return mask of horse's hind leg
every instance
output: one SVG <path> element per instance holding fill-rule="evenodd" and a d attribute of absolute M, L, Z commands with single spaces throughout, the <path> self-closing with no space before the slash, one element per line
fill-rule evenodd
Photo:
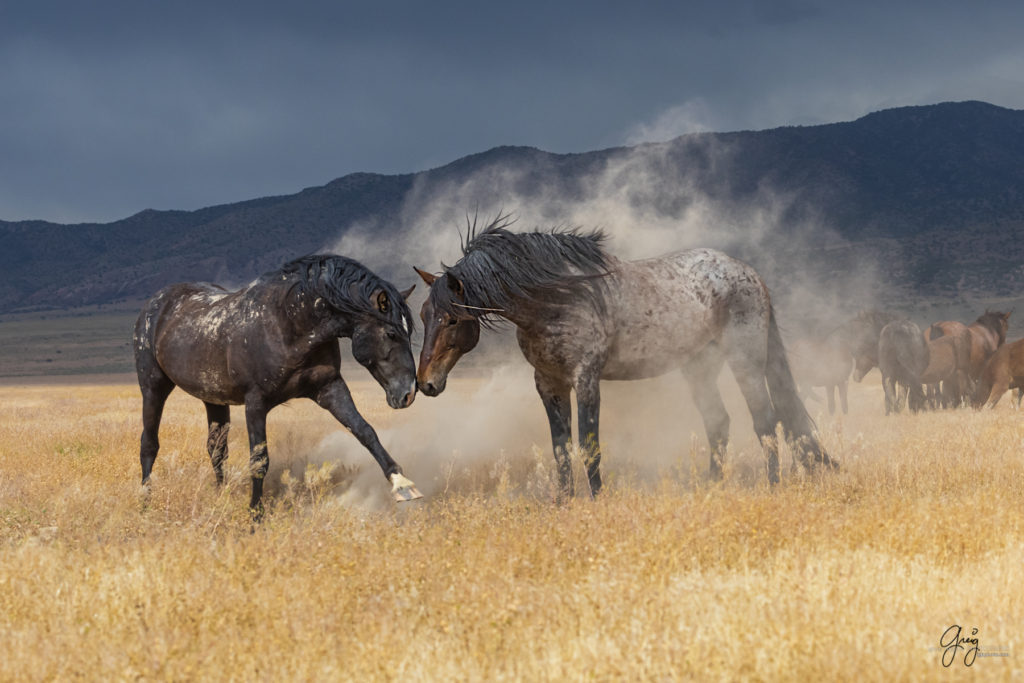
<path fill-rule="evenodd" d="M 559 499 L 570 498 L 574 495 L 574 483 L 568 447 L 571 437 L 571 421 L 570 386 L 564 383 L 535 371 L 535 381 L 537 390 L 545 409 L 549 422 L 554 456 L 559 478 Z"/>
<path fill-rule="evenodd" d="M 171 381 L 161 370 L 154 365 L 151 369 L 139 370 L 140 389 L 143 399 L 142 417 L 143 421 L 143 430 L 140 441 L 140 461 L 142 473 L 142 481 L 144 485 L 148 483 L 159 448 L 159 442 L 158 433 L 164 407 L 167 398 L 175 386 Z"/>
<path fill-rule="evenodd" d="M 743 355 L 742 350 L 736 353 L 730 353 L 728 361 L 752 416 L 754 429 L 765 453 L 768 479 L 771 484 L 777 484 L 780 480 L 778 446 L 775 429 L 778 421 L 768 390 L 765 378 L 766 361 L 756 355 L 750 356 Z"/>
<path fill-rule="evenodd" d="M 224 480 L 223 471 L 223 462 L 227 459 L 228 449 L 228 435 L 230 427 L 230 411 L 228 406 L 209 403 L 205 403 L 208 423 L 208 437 L 207 448 L 209 456 L 215 475 L 217 484 L 222 485 Z"/>
<path fill-rule="evenodd" d="M 730 418 L 723 403 L 717 382 L 723 363 L 720 353 L 713 346 L 709 348 L 683 368 L 683 373 L 689 384 L 692 397 L 702 417 L 710 449 L 709 477 L 713 480 L 721 480 L 723 476 L 723 466 L 729 440 Z"/>
<path fill-rule="evenodd" d="M 848 414 L 848 380 L 844 380 L 838 384 L 838 389 L 842 412 L 844 415 Z"/>
<path fill-rule="evenodd" d="M 827 403 L 828 411 L 830 415 L 835 415 L 835 393 L 836 389 L 835 385 L 826 385 L 827 397 Z"/>
<path fill-rule="evenodd" d="M 578 428 L 581 451 L 583 455 L 592 497 L 598 494 L 602 486 L 600 470 L 601 453 L 599 431 L 600 398 L 599 379 L 599 373 L 595 371 L 583 373 L 576 385 L 578 416 Z"/>

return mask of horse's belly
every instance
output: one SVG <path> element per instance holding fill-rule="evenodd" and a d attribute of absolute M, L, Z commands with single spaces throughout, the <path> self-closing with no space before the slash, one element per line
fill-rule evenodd
<path fill-rule="evenodd" d="M 209 403 L 238 405 L 244 403 L 245 388 L 234 381 L 229 366 L 229 360 L 224 348 L 195 339 L 177 339 L 175 335 L 168 335 L 158 340 L 156 347 L 156 358 L 162 370 L 175 385 L 192 396 Z"/>
<path fill-rule="evenodd" d="M 681 366 L 678 359 L 650 359 L 627 361 L 610 362 L 605 365 L 601 374 L 601 380 L 633 380 L 646 379 L 661 376 L 673 370 L 678 370 Z"/>
<path fill-rule="evenodd" d="M 227 405 L 239 405 L 244 403 L 245 395 L 244 388 L 233 383 L 226 368 L 214 367 L 200 367 L 194 366 L 187 371 L 178 373 L 175 368 L 162 368 L 174 384 L 190 395 L 206 402 Z"/>
<path fill-rule="evenodd" d="M 709 340 L 708 335 L 695 335 L 677 334 L 673 336 L 664 334 L 645 337 L 630 335 L 616 341 L 602 371 L 602 378 L 612 380 L 644 379 L 659 376 L 682 367 L 693 358 L 695 354 L 705 347 Z"/>

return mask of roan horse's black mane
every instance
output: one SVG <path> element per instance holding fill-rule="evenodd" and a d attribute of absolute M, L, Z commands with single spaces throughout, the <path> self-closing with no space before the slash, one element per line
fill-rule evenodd
<path fill-rule="evenodd" d="M 341 313 L 351 315 L 369 315 L 388 322 L 411 335 L 414 325 L 413 316 L 404 298 L 391 283 L 379 277 L 356 260 L 335 254 L 315 254 L 304 256 L 284 264 L 280 269 L 263 275 L 260 281 L 269 282 L 294 275 L 299 279 L 296 284 L 306 291 L 323 298 L 329 305 Z M 390 302 L 387 313 L 382 313 L 372 298 L 373 293 L 383 289 Z"/>
<path fill-rule="evenodd" d="M 486 326 L 493 326 L 496 322 L 490 314 L 500 313 L 516 300 L 542 300 L 546 303 L 558 303 L 582 294 L 591 298 L 600 309 L 605 308 L 600 276 L 607 275 L 608 257 L 602 246 L 607 236 L 600 230 L 582 232 L 578 229 L 557 229 L 519 233 L 510 231 L 508 227 L 515 221 L 507 214 L 502 214 L 480 230 L 474 218 L 462 245 L 463 256 L 454 266 L 442 266 L 463 284 L 465 303 L 461 304 L 439 287 L 432 287 L 430 292 L 431 302 L 435 308 L 459 318 L 476 317 Z"/>

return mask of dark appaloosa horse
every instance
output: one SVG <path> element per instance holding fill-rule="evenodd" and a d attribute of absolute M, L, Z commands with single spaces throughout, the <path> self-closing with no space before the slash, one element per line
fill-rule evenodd
<path fill-rule="evenodd" d="M 296 397 L 310 398 L 333 414 L 371 453 L 393 485 L 396 500 L 410 500 L 421 495 L 382 446 L 373 428 L 361 417 L 340 374 L 339 338 L 351 337 L 353 357 L 384 387 L 391 408 L 410 406 L 416 393 L 415 368 L 410 342 L 413 321 L 404 294 L 353 259 L 335 255 L 316 255 L 297 259 L 234 293 L 202 282 L 178 284 L 163 289 L 145 305 L 135 326 L 134 343 L 136 366 L 143 399 L 143 427 L 140 454 L 143 484 L 148 482 L 159 447 L 158 430 L 165 401 L 176 385 L 205 403 L 209 428 L 208 451 L 218 484 L 222 482 L 230 415 L 228 405 L 244 405 L 249 439 L 252 488 L 250 507 L 256 519 L 261 515 L 263 480 L 269 465 L 266 436 L 266 416 L 272 408 Z"/>
<path fill-rule="evenodd" d="M 536 387 L 548 415 L 562 496 L 574 494 L 568 447 L 571 438 L 570 391 L 576 390 L 580 439 L 592 495 L 601 489 L 599 433 L 600 379 L 627 380 L 654 377 L 681 367 L 689 382 L 693 397 L 703 417 L 711 449 L 711 477 L 720 478 L 730 422 L 716 383 L 724 362 L 728 362 L 753 417 L 755 430 L 765 450 L 769 480 L 779 481 L 778 453 L 774 439 L 776 424 L 781 421 L 787 437 L 797 441 L 800 462 L 810 470 L 811 460 L 837 467 L 818 443 L 812 422 L 798 396 L 766 288 L 753 268 L 713 249 L 693 249 L 643 261 L 621 261 L 604 252 L 601 232 L 564 231 L 513 233 L 507 216 L 501 216 L 481 230 L 470 224 L 462 258 L 438 277 L 416 269 L 431 288 L 421 313 L 425 328 L 418 378 L 420 390 L 428 396 L 439 395 L 455 362 L 477 344 L 481 323 L 489 326 L 497 315 L 516 324 L 519 347 L 535 370 Z"/>

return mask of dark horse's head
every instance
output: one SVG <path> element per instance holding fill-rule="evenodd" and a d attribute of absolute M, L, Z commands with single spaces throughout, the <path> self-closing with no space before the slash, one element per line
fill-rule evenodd
<path fill-rule="evenodd" d="M 410 338 L 413 328 L 413 318 L 406 301 L 413 288 L 402 292 L 355 260 L 332 254 L 321 254 L 301 258 L 286 264 L 281 272 L 298 275 L 302 288 L 312 299 L 313 324 L 325 335 L 336 337 L 351 336 L 353 358 L 367 369 L 386 392 L 388 404 L 394 409 L 410 406 L 416 394 L 416 372 Z"/>
<path fill-rule="evenodd" d="M 605 305 L 602 277 L 607 274 L 607 257 L 602 247 L 604 236 L 600 231 L 582 233 L 575 229 L 525 232 L 513 232 L 507 229 L 515 220 L 500 213 L 491 223 L 479 230 L 467 220 L 467 235 L 462 246 L 463 257 L 439 277 L 415 268 L 430 289 L 421 311 L 424 328 L 424 338 L 417 377 L 419 390 L 429 396 L 436 396 L 444 390 L 448 374 L 459 359 L 478 344 L 481 327 L 495 327 L 499 317 L 508 318 L 513 310 L 523 311 L 539 304 L 544 307 L 574 305 L 585 299 L 602 311 Z"/>
<path fill-rule="evenodd" d="M 1005 342 L 1008 329 L 1008 321 L 1013 311 L 1007 312 L 991 311 L 987 309 L 984 313 L 976 319 L 976 323 L 990 330 L 997 338 L 997 346 L 1001 346 Z"/>

